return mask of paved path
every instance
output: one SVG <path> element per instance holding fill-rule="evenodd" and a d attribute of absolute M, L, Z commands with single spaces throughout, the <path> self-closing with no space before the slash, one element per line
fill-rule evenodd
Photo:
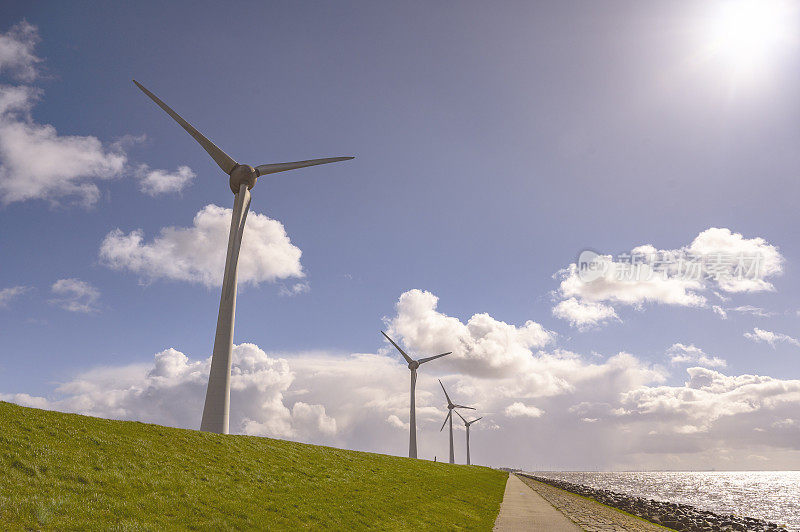
<path fill-rule="evenodd" d="M 589 532 L 667 532 L 667 529 L 601 504 L 591 499 L 585 498 L 558 488 L 524 477 L 520 477 L 516 481 L 522 485 L 523 481 L 533 491 L 567 516 L 583 530 Z"/>
<path fill-rule="evenodd" d="M 499 514 L 494 526 L 494 530 L 503 532 L 518 531 L 557 531 L 561 532 L 580 531 L 581 529 L 532 489 L 527 486 L 514 474 L 509 475 Z"/>

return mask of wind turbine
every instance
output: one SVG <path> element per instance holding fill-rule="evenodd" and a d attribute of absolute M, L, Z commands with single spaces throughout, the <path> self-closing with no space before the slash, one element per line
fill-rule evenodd
<path fill-rule="evenodd" d="M 449 439 L 450 449 L 449 463 L 453 464 L 455 463 L 454 456 L 453 435 L 452 414 L 455 408 L 471 409 L 475 410 L 474 408 L 466 406 L 455 404 L 452 402 L 443 385 L 439 379 L 440 386 L 441 386 L 447 399 L 449 411 L 440 429 L 440 433 L 449 419 Z"/>
<path fill-rule="evenodd" d="M 467 465 L 471 465 L 470 456 L 469 435 L 470 425 L 482 419 L 482 417 L 480 417 L 471 421 L 467 422 L 465 418 L 457 411 L 456 413 L 463 421 L 466 428 L 466 447 Z"/>
<path fill-rule="evenodd" d="M 449 352 L 430 357 L 414 360 L 403 351 L 385 332 L 381 331 L 384 337 L 399 351 L 406 361 L 411 372 L 410 403 L 410 425 L 409 448 L 409 458 L 417 458 L 416 426 L 415 417 L 415 386 L 417 378 L 417 370 L 420 365 L 435 359 L 436 359 L 452 353 Z"/>
<path fill-rule="evenodd" d="M 201 425 L 201 430 L 223 434 L 229 433 L 230 380 L 231 356 L 236 304 L 238 259 L 246 218 L 251 199 L 250 190 L 255 186 L 257 178 L 264 175 L 316 165 L 348 160 L 354 157 L 341 157 L 262 165 L 255 167 L 238 163 L 209 140 L 162 101 L 134 79 L 136 86 L 140 89 L 191 135 L 229 177 L 230 188 L 234 195 L 234 205 L 229 236 L 218 317 L 210 372 Z"/>

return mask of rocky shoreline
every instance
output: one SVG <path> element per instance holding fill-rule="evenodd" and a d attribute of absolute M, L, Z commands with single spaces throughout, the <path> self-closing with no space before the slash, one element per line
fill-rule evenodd
<path fill-rule="evenodd" d="M 619 493 L 604 489 L 599 489 L 573 483 L 526 474 L 518 474 L 563 490 L 593 499 L 601 503 L 623 511 L 664 527 L 683 532 L 706 531 L 710 532 L 753 531 L 757 532 L 783 530 L 779 525 L 759 519 L 732 515 L 720 515 L 688 505 L 653 500 Z"/>

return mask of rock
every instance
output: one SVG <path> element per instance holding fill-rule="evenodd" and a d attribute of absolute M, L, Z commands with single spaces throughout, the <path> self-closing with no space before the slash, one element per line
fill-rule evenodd
<path fill-rule="evenodd" d="M 599 489 L 555 479 L 551 479 L 532 475 L 521 474 L 529 478 L 576 494 L 595 499 L 599 502 L 627 512 L 668 528 L 680 531 L 736 532 L 745 531 L 771 531 L 783 529 L 777 524 L 754 518 L 731 515 L 722 516 L 709 511 L 695 508 L 690 505 L 673 503 L 642 498 L 614 492 L 606 489 Z"/>

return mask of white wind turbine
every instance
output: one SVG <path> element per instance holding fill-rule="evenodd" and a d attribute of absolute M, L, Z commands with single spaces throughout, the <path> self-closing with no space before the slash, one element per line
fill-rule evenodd
<path fill-rule="evenodd" d="M 145 87 L 133 80 L 138 87 L 192 136 L 214 160 L 224 173 L 230 176 L 229 185 L 235 197 L 228 243 L 216 332 L 209 378 L 201 425 L 201 430 L 223 434 L 229 433 L 230 380 L 232 343 L 234 326 L 237 285 L 238 258 L 247 214 L 251 200 L 250 191 L 255 185 L 257 178 L 264 175 L 316 165 L 353 159 L 353 157 L 341 157 L 262 165 L 255 167 L 239 164 L 209 140 Z"/>
<path fill-rule="evenodd" d="M 440 429 L 440 433 L 449 419 L 449 463 L 455 464 L 454 456 L 453 435 L 452 414 L 455 408 L 471 409 L 475 410 L 474 408 L 466 406 L 455 404 L 452 402 L 443 385 L 439 379 L 439 382 L 447 399 L 448 413 Z"/>
<path fill-rule="evenodd" d="M 385 332 L 381 331 L 383 335 L 401 354 L 407 363 L 411 373 L 410 402 L 410 425 L 409 448 L 409 458 L 417 458 L 416 426 L 415 415 L 415 386 L 417 378 L 417 368 L 422 364 L 452 353 L 449 352 L 417 360 L 414 360 L 401 349 Z"/>
<path fill-rule="evenodd" d="M 470 454 L 470 425 L 482 419 L 482 417 L 473 420 L 468 422 L 457 410 L 456 413 L 463 421 L 466 428 L 466 461 L 467 465 L 471 465 Z"/>

